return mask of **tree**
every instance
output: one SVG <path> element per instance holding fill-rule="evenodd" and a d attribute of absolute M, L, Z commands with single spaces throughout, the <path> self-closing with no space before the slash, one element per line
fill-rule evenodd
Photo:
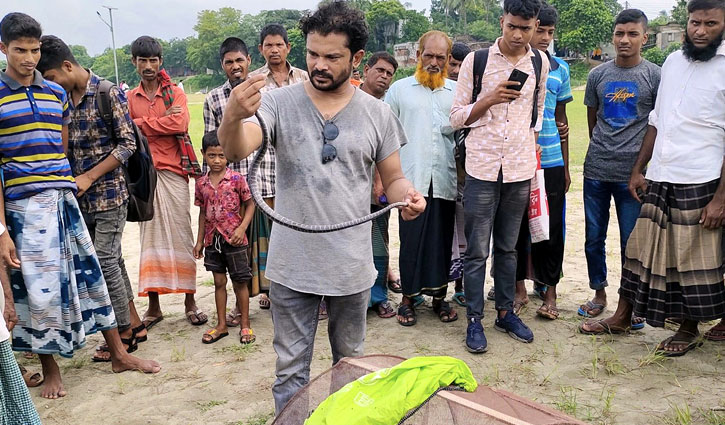
<path fill-rule="evenodd" d="M 288 29 L 288 39 L 291 45 L 291 49 L 288 55 L 287 59 L 291 64 L 291 65 L 299 68 L 305 70 L 307 69 L 305 52 L 306 50 L 305 40 L 301 30 L 298 28 Z"/>
<path fill-rule="evenodd" d="M 197 33 L 197 37 L 191 39 L 187 47 L 187 60 L 192 69 L 197 72 L 204 73 L 207 69 L 220 70 L 219 47 L 225 38 L 232 34 L 244 36 L 245 30 L 249 35 L 249 28 L 242 28 L 242 11 L 229 7 L 225 7 L 217 10 L 203 10 L 198 13 L 197 24 L 193 27 Z"/>
<path fill-rule="evenodd" d="M 673 8 L 671 12 L 671 16 L 673 20 L 684 28 L 686 29 L 689 15 L 687 11 L 687 0 L 679 0 Z"/>
<path fill-rule="evenodd" d="M 371 36 L 366 47 L 370 50 L 385 50 L 392 46 L 398 39 L 400 21 L 406 16 L 406 10 L 398 0 L 380 0 L 373 3 L 365 14 L 367 22 L 370 28 Z"/>
<path fill-rule="evenodd" d="M 137 84 L 140 80 L 135 68 L 131 61 L 130 44 L 116 50 L 118 64 L 119 82 L 125 80 L 131 86 Z M 115 82 L 115 70 L 113 52 L 112 48 L 107 48 L 103 53 L 95 57 L 92 68 L 93 72 L 102 77 Z"/>
<path fill-rule="evenodd" d="M 478 41 L 494 41 L 501 35 L 500 26 L 496 25 L 492 25 L 491 23 L 481 20 L 478 20 L 468 25 L 468 33 Z"/>
<path fill-rule="evenodd" d="M 680 49 L 682 44 L 678 43 L 671 43 L 667 48 L 663 50 L 657 47 L 655 47 L 645 50 L 642 54 L 643 58 L 647 60 L 660 66 L 662 66 L 667 57 L 672 53 Z"/>
<path fill-rule="evenodd" d="M 559 41 L 562 46 L 580 53 L 594 49 L 601 43 L 607 40 L 611 37 L 613 18 L 612 12 L 607 7 L 604 0 L 554 0 L 553 4 L 558 9 L 560 16 L 558 27 Z"/>
<path fill-rule="evenodd" d="M 90 57 L 85 47 L 80 45 L 70 45 L 68 46 L 79 65 L 85 68 L 90 68 L 93 66 L 94 58 Z"/>
<path fill-rule="evenodd" d="M 162 42 L 163 54 L 163 66 L 171 76 L 182 76 L 187 74 L 187 70 L 189 67 L 187 61 L 187 49 L 192 37 L 188 37 L 184 39 L 173 38 L 168 42 Z"/>
<path fill-rule="evenodd" d="M 431 29 L 431 21 L 424 15 L 425 11 L 423 10 L 419 12 L 414 10 L 406 10 L 405 15 L 405 19 L 402 28 L 402 36 L 400 41 L 404 42 L 413 41 L 417 41 L 423 34 Z"/>
<path fill-rule="evenodd" d="M 5 70 L 7 66 L 7 62 L 4 60 L 0 60 L 0 70 Z"/>

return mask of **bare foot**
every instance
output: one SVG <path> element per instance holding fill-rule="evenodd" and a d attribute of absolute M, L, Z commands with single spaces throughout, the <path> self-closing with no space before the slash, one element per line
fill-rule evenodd
<path fill-rule="evenodd" d="M 580 325 L 579 329 L 582 333 L 598 335 L 601 334 L 619 334 L 628 332 L 631 327 L 631 318 L 623 319 L 616 316 L 612 316 L 601 320 L 589 320 L 585 321 Z"/>
<path fill-rule="evenodd" d="M 144 360 L 126 353 L 125 355 L 118 359 L 112 359 L 112 369 L 114 373 L 120 373 L 125 371 L 134 370 L 146 373 L 157 373 L 162 369 L 158 362 L 151 360 Z"/>
<path fill-rule="evenodd" d="M 68 395 L 64 388 L 59 368 L 52 355 L 39 355 L 43 368 L 43 374 L 45 377 L 41 392 L 41 397 L 48 399 L 56 399 Z"/>

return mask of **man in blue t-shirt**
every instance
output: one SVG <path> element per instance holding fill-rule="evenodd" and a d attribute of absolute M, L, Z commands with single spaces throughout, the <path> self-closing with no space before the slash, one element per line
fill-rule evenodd
<path fill-rule="evenodd" d="M 514 309 L 520 308 L 529 301 L 523 279 L 534 279 L 536 292 L 542 296 L 544 302 L 537 311 L 537 315 L 550 319 L 557 319 L 559 314 L 556 304 L 556 286 L 561 277 L 564 251 L 564 216 L 565 194 L 568 190 L 570 183 L 568 149 L 568 122 L 566 114 L 566 104 L 573 100 L 571 92 L 569 66 L 561 59 L 550 55 L 547 50 L 553 39 L 558 17 L 556 9 L 549 5 L 543 4 L 539 14 L 539 24 L 530 43 L 532 47 L 541 50 L 549 58 L 550 70 L 546 83 L 547 90 L 541 131 L 538 136 L 537 143 L 541 151 L 541 166 L 544 171 L 546 192 L 548 201 L 550 221 L 549 228 L 550 235 L 549 240 L 531 244 L 528 226 L 528 215 L 523 219 L 518 244 L 517 279 Z M 530 261 L 533 266 L 533 277 L 528 273 Z"/>

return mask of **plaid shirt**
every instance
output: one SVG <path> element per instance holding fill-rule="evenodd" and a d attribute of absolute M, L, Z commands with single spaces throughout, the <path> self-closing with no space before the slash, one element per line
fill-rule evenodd
<path fill-rule="evenodd" d="M 273 76 L 267 64 L 254 71 L 249 73 L 249 77 L 257 75 L 264 75 L 266 79 L 265 84 L 261 91 L 263 93 L 273 89 L 291 85 L 301 82 L 309 80 L 308 73 L 301 69 L 294 67 L 287 61 L 286 65 L 289 70 L 286 82 L 282 85 L 278 85 Z"/>
<path fill-rule="evenodd" d="M 223 85 L 209 91 L 205 99 L 203 109 L 203 113 L 205 133 L 217 130 L 221 124 L 223 113 L 230 95 L 231 89 L 231 83 L 227 80 Z M 266 154 L 260 166 L 261 180 L 261 193 L 264 198 L 273 198 L 275 195 L 275 159 L 274 148 L 270 145 Z M 256 154 L 256 151 L 249 156 L 236 163 L 228 163 L 228 168 L 241 174 L 246 177 L 250 166 Z M 204 162 L 202 170 L 205 175 L 208 171 L 208 166 Z"/>
<path fill-rule="evenodd" d="M 110 134 L 98 110 L 96 91 L 101 78 L 89 71 L 90 75 L 85 94 L 77 106 L 71 102 L 69 132 L 68 157 L 74 177 L 86 173 L 110 155 L 114 156 L 119 162 L 125 164 L 136 148 L 136 144 L 126 98 L 122 91 L 114 86 L 109 92 L 113 114 L 113 131 L 115 131 L 115 140 Z M 120 206 L 128 199 L 128 191 L 122 167 L 118 167 L 95 181 L 82 197 L 78 199 L 82 211 L 89 213 L 111 210 Z"/>

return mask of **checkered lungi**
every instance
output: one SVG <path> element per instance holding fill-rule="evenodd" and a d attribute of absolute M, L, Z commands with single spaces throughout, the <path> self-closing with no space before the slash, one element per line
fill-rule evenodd
<path fill-rule="evenodd" d="M 13 354 L 9 340 L 0 342 L 0 425 L 30 425 L 41 424 L 38 414 L 32 401 L 25 383 Z"/>

